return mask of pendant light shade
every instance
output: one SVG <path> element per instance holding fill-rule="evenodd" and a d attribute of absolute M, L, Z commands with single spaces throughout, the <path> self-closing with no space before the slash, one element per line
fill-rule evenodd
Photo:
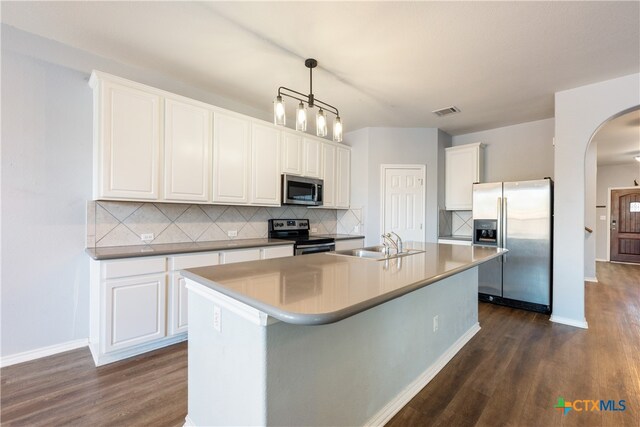
<path fill-rule="evenodd" d="M 286 122 L 285 105 L 282 96 L 277 96 L 274 101 L 274 125 L 286 126 Z"/>
<path fill-rule="evenodd" d="M 326 116 L 324 111 L 321 107 L 317 112 L 316 119 L 316 135 L 320 137 L 325 137 L 327 134 L 327 127 Z"/>
<path fill-rule="evenodd" d="M 336 116 L 334 121 L 333 132 L 333 141 L 338 142 L 342 142 L 342 125 L 341 121 L 340 116 Z"/>
<path fill-rule="evenodd" d="M 307 110 L 303 103 L 304 102 L 300 102 L 296 111 L 296 130 L 304 132 L 307 130 Z"/>

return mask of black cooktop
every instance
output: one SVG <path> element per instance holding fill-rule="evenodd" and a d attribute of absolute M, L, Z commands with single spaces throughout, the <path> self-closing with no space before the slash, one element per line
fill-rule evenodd
<path fill-rule="evenodd" d="M 309 244 L 322 244 L 333 243 L 336 239 L 325 237 L 315 237 L 309 235 L 309 219 L 268 219 L 268 226 L 269 238 L 273 238 L 296 241 L 296 245 Z"/>

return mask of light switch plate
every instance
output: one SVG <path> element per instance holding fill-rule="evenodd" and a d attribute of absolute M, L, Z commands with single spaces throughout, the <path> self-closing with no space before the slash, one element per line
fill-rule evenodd
<path fill-rule="evenodd" d="M 238 234 L 237 230 L 229 230 L 227 233 L 228 237 L 236 237 Z"/>

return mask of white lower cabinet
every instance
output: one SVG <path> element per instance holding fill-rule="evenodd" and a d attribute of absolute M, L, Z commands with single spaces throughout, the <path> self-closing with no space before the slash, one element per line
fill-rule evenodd
<path fill-rule="evenodd" d="M 199 267 L 289 256 L 293 255 L 293 245 L 285 245 L 173 255 L 166 257 L 145 257 L 102 261 L 90 260 L 90 348 L 96 367 L 182 341 L 187 340 L 188 320 L 187 290 L 180 270 Z"/>
<path fill-rule="evenodd" d="M 107 353 L 156 340 L 166 336 L 165 321 L 166 274 L 162 273 L 153 275 L 138 276 L 130 278 L 114 280 L 107 280 L 104 285 L 105 297 L 105 315 L 106 313 L 104 352 Z"/>
<path fill-rule="evenodd" d="M 184 269 L 201 267 L 218 265 L 220 257 L 219 252 L 204 252 L 206 253 L 189 254 L 172 256 L 168 258 L 169 274 L 170 279 L 168 294 L 168 303 L 167 332 L 168 336 L 174 336 L 186 333 L 188 328 L 188 307 L 187 302 L 188 296 L 185 278 L 180 274 L 180 270 Z"/>

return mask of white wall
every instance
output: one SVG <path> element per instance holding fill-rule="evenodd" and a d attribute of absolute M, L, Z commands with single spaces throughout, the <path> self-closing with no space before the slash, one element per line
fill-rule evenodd
<path fill-rule="evenodd" d="M 94 68 L 257 117 L 264 113 L 183 84 L 152 70 L 144 70 L 128 66 L 2 25 L 2 170 L 1 303 L 1 356 L 4 357 L 88 338 L 88 305 L 89 285 L 88 256 L 84 253 L 86 230 L 86 203 L 91 197 L 92 163 L 92 92 L 88 85 L 89 72 Z"/>
<path fill-rule="evenodd" d="M 590 172 L 585 173 L 585 199 L 584 216 L 585 226 L 595 231 L 592 233 L 584 232 L 584 246 L 585 244 L 584 257 L 585 267 L 584 274 L 585 280 L 592 281 L 596 281 L 596 267 L 595 263 L 596 251 L 596 236 L 595 232 L 596 228 L 596 183 L 597 157 L 597 143 L 593 143 L 588 147 L 585 159 L 585 170 Z"/>
<path fill-rule="evenodd" d="M 426 165 L 426 200 L 425 209 L 426 241 L 437 242 L 438 230 L 438 207 L 439 187 L 438 175 L 439 147 L 438 129 L 432 128 L 368 128 L 345 134 L 345 142 L 352 146 L 352 177 L 351 182 L 352 206 L 362 206 L 364 216 L 366 245 L 377 244 L 380 240 L 380 164 L 417 164 Z M 440 144 L 446 144 L 446 137 L 440 136 Z"/>
<path fill-rule="evenodd" d="M 640 73 L 556 93 L 555 98 L 555 160 L 554 164 L 555 188 L 553 304 L 552 321 L 586 327 L 584 304 L 584 225 L 585 187 L 585 157 L 590 140 L 600 126 L 611 117 L 640 104 Z"/>
<path fill-rule="evenodd" d="M 2 56 L 2 287 L 1 291 L 2 321 L 1 347 L 3 356 L 88 337 L 88 256 L 84 253 L 86 230 L 86 201 L 91 198 L 92 132 L 91 92 L 87 86 L 85 74 L 56 66 L 2 49 Z"/>
<path fill-rule="evenodd" d="M 479 142 L 486 144 L 484 156 L 484 182 L 492 182 L 537 179 L 554 176 L 553 164 L 554 158 L 553 138 L 554 134 L 554 118 L 547 119 L 461 135 L 452 136 L 452 145 L 456 146 Z"/>
<path fill-rule="evenodd" d="M 601 215 L 607 217 L 609 202 L 609 188 L 622 187 L 633 187 L 636 179 L 640 184 L 640 163 L 633 164 L 617 165 L 603 165 L 598 167 L 597 172 L 597 189 L 595 201 L 596 206 L 604 206 L 606 207 L 596 209 L 597 218 L 596 221 L 596 252 L 595 257 L 599 260 L 608 260 L 609 256 L 609 249 L 607 243 L 608 225 L 609 223 L 608 218 L 604 220 L 600 219 Z"/>

